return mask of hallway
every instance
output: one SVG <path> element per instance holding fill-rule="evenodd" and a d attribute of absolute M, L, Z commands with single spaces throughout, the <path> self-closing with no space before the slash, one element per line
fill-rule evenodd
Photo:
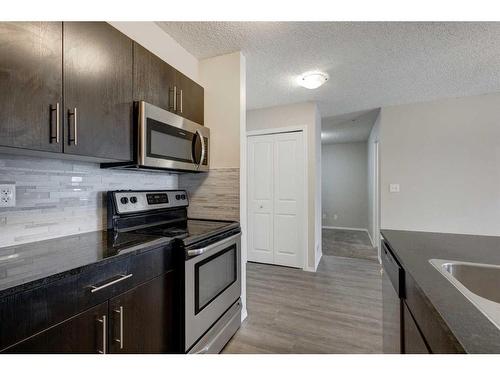
<path fill-rule="evenodd" d="M 377 261 L 378 259 L 377 249 L 373 247 L 367 233 L 363 231 L 339 229 L 330 229 L 322 228 L 322 246 L 323 256 L 328 255 Z"/>
<path fill-rule="evenodd" d="M 247 292 L 248 316 L 237 333 L 224 349 L 223 353 L 382 353 L 382 309 L 380 265 L 371 260 L 324 255 L 316 273 L 307 272 L 297 269 L 254 263 L 247 263 Z"/>

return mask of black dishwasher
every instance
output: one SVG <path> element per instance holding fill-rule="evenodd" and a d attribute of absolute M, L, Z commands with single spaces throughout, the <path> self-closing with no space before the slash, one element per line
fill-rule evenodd
<path fill-rule="evenodd" d="M 382 239 L 381 246 L 381 254 L 383 270 L 382 286 L 383 302 L 383 352 L 389 354 L 399 354 L 403 353 L 403 337 L 402 333 L 403 313 L 404 283 L 404 270 L 400 265 L 391 252 L 387 244 Z"/>

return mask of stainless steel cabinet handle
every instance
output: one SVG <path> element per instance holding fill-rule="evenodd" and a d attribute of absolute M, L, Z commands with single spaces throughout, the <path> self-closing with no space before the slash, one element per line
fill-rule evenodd
<path fill-rule="evenodd" d="M 74 126 L 74 137 L 72 138 L 71 139 L 69 134 L 68 137 L 69 146 L 73 142 L 75 146 L 78 145 L 78 125 L 77 108 L 75 107 L 73 111 L 74 112 L 68 111 L 68 120 L 69 124 L 68 124 L 70 127 L 70 117 L 73 116 L 74 118 L 73 124 Z"/>
<path fill-rule="evenodd" d="M 120 349 L 123 349 L 124 345 L 124 327 L 123 329 L 124 315 L 123 306 L 120 306 L 118 310 L 114 310 L 114 312 L 119 314 L 120 316 L 120 338 L 114 340 L 120 344 Z"/>
<path fill-rule="evenodd" d="M 57 102 L 56 105 L 56 143 L 59 143 L 60 139 L 60 111 L 59 102 Z"/>
<path fill-rule="evenodd" d="M 173 111 L 176 112 L 177 110 L 177 88 L 178 87 L 174 86 L 173 91 Z"/>
<path fill-rule="evenodd" d="M 168 108 L 169 111 L 171 111 L 175 112 L 176 110 L 176 87 L 174 86 L 173 88 L 169 88 Z"/>
<path fill-rule="evenodd" d="M 204 138 L 202 134 L 198 129 L 196 132 L 196 133 L 200 138 L 201 145 L 202 147 L 202 151 L 200 161 L 197 167 L 198 168 L 201 166 L 204 160 L 206 153 L 205 139 Z"/>
<path fill-rule="evenodd" d="M 183 113 L 183 91 L 181 88 L 180 93 L 180 113 Z"/>
<path fill-rule="evenodd" d="M 120 282 L 125 280 L 133 276 L 133 274 L 129 274 L 125 275 L 120 275 L 121 277 L 99 286 L 93 286 L 95 285 L 90 286 L 91 290 L 91 293 L 94 293 L 98 291 L 103 289 Z"/>
<path fill-rule="evenodd" d="M 103 315 L 101 319 L 97 319 L 98 322 L 102 324 L 102 335 L 103 339 L 102 344 L 102 350 L 98 350 L 99 353 L 102 354 L 106 354 L 107 336 L 107 324 L 106 315 Z"/>
<path fill-rule="evenodd" d="M 50 141 L 52 142 L 53 139 L 55 139 L 58 144 L 60 140 L 60 106 L 58 101 L 55 108 L 52 108 L 52 105 L 51 108 L 51 112 L 55 111 L 56 113 L 56 136 L 54 137 L 52 135 L 52 131 L 51 134 Z"/>

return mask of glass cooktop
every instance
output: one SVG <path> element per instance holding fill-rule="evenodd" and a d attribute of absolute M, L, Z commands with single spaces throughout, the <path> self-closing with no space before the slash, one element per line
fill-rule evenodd
<path fill-rule="evenodd" d="M 230 221 L 221 221 L 203 220 L 190 219 L 174 224 L 166 224 L 153 226 L 136 231 L 138 233 L 159 236 L 176 238 L 192 242 L 196 240 L 200 240 L 207 237 L 216 235 L 222 232 L 238 227 L 239 223 Z"/>

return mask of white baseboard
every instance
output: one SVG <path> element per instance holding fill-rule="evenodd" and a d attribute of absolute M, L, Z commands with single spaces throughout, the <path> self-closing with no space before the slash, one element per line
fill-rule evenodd
<path fill-rule="evenodd" d="M 315 267 L 315 271 L 316 271 L 318 267 L 323 254 L 322 253 L 321 251 L 319 254 L 319 256 L 316 261 Z"/>
<path fill-rule="evenodd" d="M 322 226 L 322 229 L 339 229 L 344 230 L 359 231 L 363 231 L 367 232 L 369 231 L 365 228 L 346 227 L 333 226 Z"/>
<path fill-rule="evenodd" d="M 241 322 L 243 322 L 247 317 L 248 315 L 246 307 L 243 311 L 242 309 L 241 316 Z"/>
<path fill-rule="evenodd" d="M 369 231 L 367 229 L 366 232 L 367 233 L 371 243 L 373 247 L 379 248 L 377 247 L 379 246 L 376 246 L 372 238 L 372 236 L 371 236 Z"/>
<path fill-rule="evenodd" d="M 323 254 L 322 255 L 322 251 L 320 254 L 319 252 L 319 256 L 316 260 L 316 262 L 314 266 L 314 267 L 307 266 L 303 268 L 304 271 L 311 272 L 316 272 L 321 259 Z"/>

